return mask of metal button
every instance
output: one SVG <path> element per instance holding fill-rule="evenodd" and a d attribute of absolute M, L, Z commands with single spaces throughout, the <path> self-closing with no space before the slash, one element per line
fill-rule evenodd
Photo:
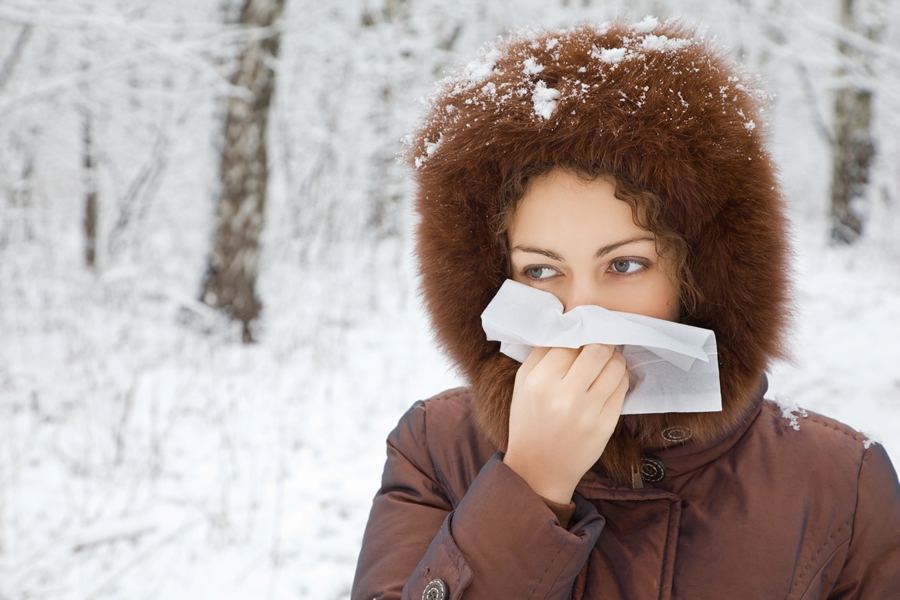
<path fill-rule="evenodd" d="M 422 595 L 422 600 L 445 600 L 447 595 L 447 589 L 445 583 L 440 579 L 434 579 L 426 585 Z"/>
<path fill-rule="evenodd" d="M 641 459 L 641 475 L 643 480 L 647 482 L 654 483 L 662 480 L 665 476 L 665 465 L 661 460 L 655 457 L 645 457 Z"/>
<path fill-rule="evenodd" d="M 680 443 L 689 441 L 694 436 L 690 428 L 681 426 L 672 426 L 663 430 L 660 435 L 666 441 L 672 443 Z"/>

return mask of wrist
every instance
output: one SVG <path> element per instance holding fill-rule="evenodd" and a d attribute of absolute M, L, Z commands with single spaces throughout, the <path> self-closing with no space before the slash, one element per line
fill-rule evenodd
<path fill-rule="evenodd" d="M 517 454 L 510 455 L 508 451 L 503 458 L 503 462 L 526 482 L 538 496 L 565 506 L 571 502 L 577 480 L 573 481 L 558 470 L 539 463 L 535 461 L 521 460 Z"/>

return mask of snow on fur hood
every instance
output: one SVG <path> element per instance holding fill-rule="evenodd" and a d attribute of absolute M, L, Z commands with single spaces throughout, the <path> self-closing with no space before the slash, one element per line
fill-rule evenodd
<path fill-rule="evenodd" d="M 783 200 L 770 157 L 765 149 L 760 112 L 763 96 L 722 51 L 681 24 L 647 19 L 631 27 L 621 22 L 552 31 L 516 32 L 483 49 L 477 58 L 438 83 L 421 126 L 410 139 L 408 155 L 417 185 L 417 251 L 424 298 L 437 339 L 472 385 L 479 421 L 498 448 L 505 448 L 513 380 L 518 363 L 499 353 L 499 344 L 485 340 L 479 316 L 507 276 L 507 257 L 491 226 L 504 181 L 512 170 L 534 163 L 599 164 L 660 196 L 671 224 L 688 242 L 688 262 L 701 297 L 697 308 L 682 321 L 717 332 L 724 409 L 722 413 L 625 416 L 600 462 L 610 476 L 625 480 L 644 448 L 665 445 L 658 433 L 673 425 L 691 428 L 695 441 L 708 444 L 738 427 L 753 406 L 761 374 L 772 358 L 781 356 L 789 313 L 787 228 Z"/>

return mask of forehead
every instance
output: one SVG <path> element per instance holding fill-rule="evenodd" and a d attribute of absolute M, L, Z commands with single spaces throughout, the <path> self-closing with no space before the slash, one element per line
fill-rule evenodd
<path fill-rule="evenodd" d="M 555 169 L 548 173 L 535 178 L 530 181 L 510 220 L 509 234 L 511 245 L 574 241 L 588 241 L 602 245 L 626 236 L 630 236 L 647 231 L 634 222 L 632 207 L 615 197 L 615 184 L 605 177 L 589 180 L 567 170 Z"/>

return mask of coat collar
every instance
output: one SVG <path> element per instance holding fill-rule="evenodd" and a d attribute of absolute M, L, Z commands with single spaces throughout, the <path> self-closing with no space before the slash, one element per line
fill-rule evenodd
<path fill-rule="evenodd" d="M 704 444 L 696 444 L 688 443 L 667 448 L 661 447 L 643 447 L 644 454 L 654 456 L 662 460 L 666 468 L 666 477 L 679 476 L 704 466 L 718 459 L 732 448 L 743 436 L 761 412 L 763 398 L 768 388 L 767 377 L 763 374 L 760 381 L 759 389 L 749 408 L 747 417 L 732 430 Z"/>
<path fill-rule="evenodd" d="M 658 458 L 665 466 L 666 478 L 676 477 L 691 472 L 715 461 L 721 457 L 737 444 L 760 414 L 763 400 L 768 388 L 767 377 L 763 374 L 760 378 L 758 390 L 749 409 L 747 416 L 736 427 L 705 443 L 695 443 L 689 442 L 676 446 L 642 446 L 643 455 Z M 672 494 L 659 487 L 648 486 L 642 489 L 635 489 L 621 485 L 594 470 L 587 472 L 576 488 L 577 493 L 588 499 L 653 499 L 666 497 L 675 498 Z"/>

